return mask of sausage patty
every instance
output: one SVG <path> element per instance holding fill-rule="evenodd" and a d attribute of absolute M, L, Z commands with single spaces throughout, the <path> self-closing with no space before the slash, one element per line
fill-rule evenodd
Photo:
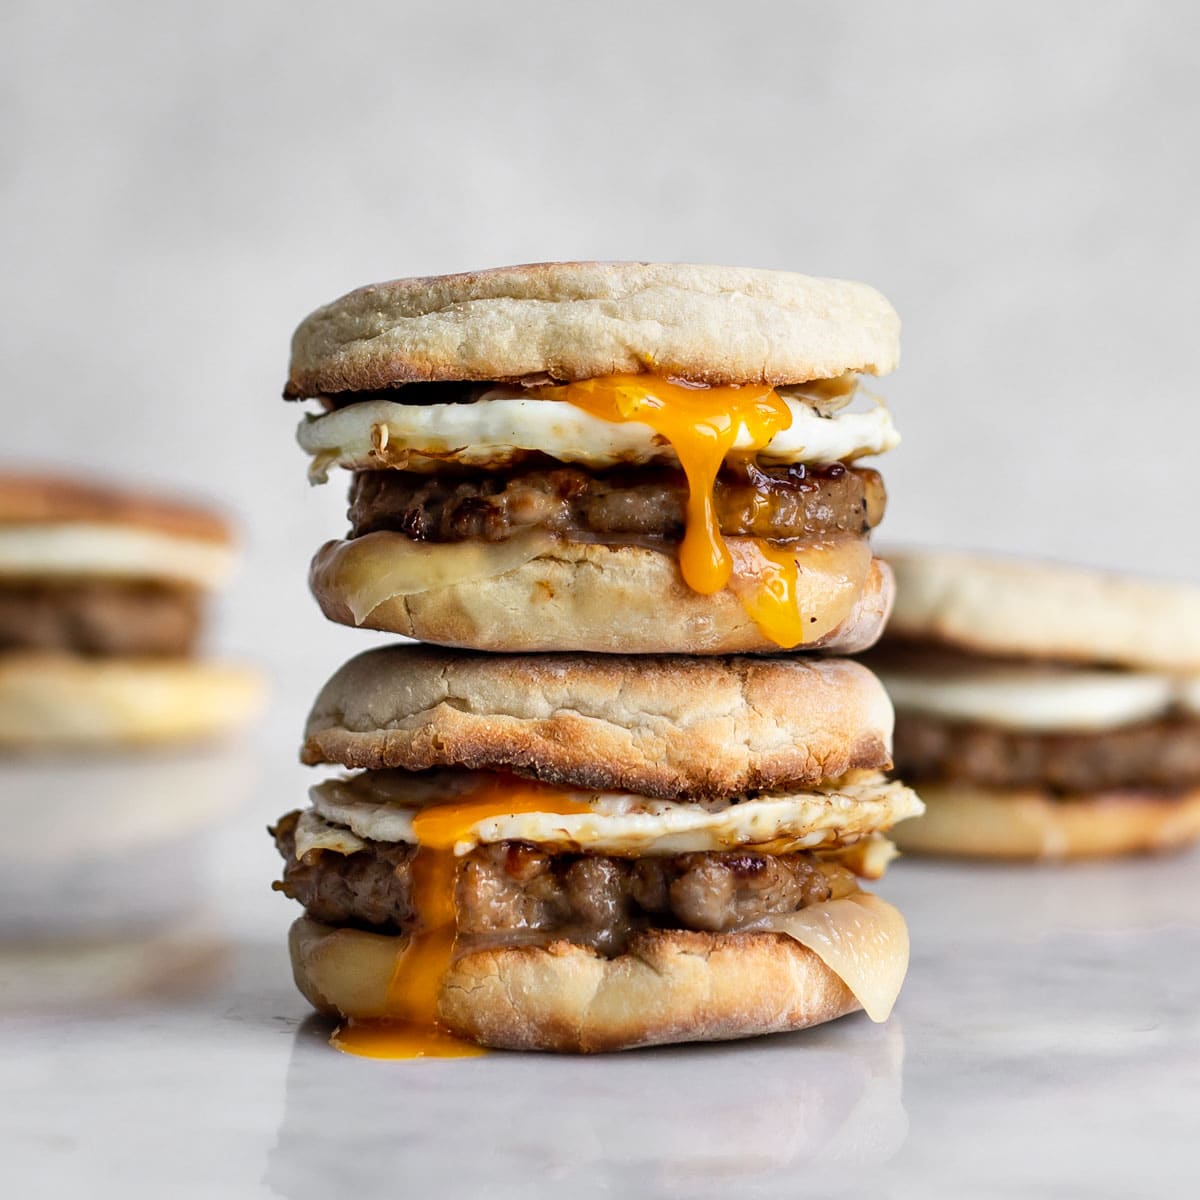
<path fill-rule="evenodd" d="M 111 581 L 68 581 L 54 584 L 9 582 L 0 585 L 0 649 L 62 652 L 88 656 L 185 656 L 193 650 L 201 625 L 201 599 L 198 590 L 157 584 Z"/>
<path fill-rule="evenodd" d="M 910 783 L 960 781 L 996 788 L 1036 787 L 1064 793 L 1092 792 L 1122 788 L 1176 789 L 1200 785 L 1200 718 L 1172 717 L 1095 733 L 1030 733 L 948 721 L 924 715 L 898 714 L 894 734 L 894 757 L 896 774 Z"/>
<path fill-rule="evenodd" d="M 655 926 L 716 932 L 768 914 L 789 912 L 856 891 L 856 878 L 847 868 L 806 853 L 778 855 L 731 851 L 631 859 L 599 855 L 549 854 L 527 843 L 508 842 L 479 847 L 460 860 L 456 894 L 459 934 L 467 936 L 546 935 L 588 944 L 605 953 L 619 953 L 631 932 Z M 417 921 L 411 894 L 412 865 L 419 848 L 405 843 L 367 842 L 363 849 L 349 856 L 315 849 L 298 861 L 293 837 L 299 811 L 284 816 L 272 831 L 285 864 L 283 880 L 274 887 L 303 904 L 311 917 L 326 924 L 355 926 L 389 934 L 413 929 Z"/>
<path fill-rule="evenodd" d="M 562 465 L 503 472 L 481 472 L 464 476 L 419 474 L 395 470 L 357 472 L 353 480 L 349 513 L 353 537 L 380 530 L 397 530 L 416 540 L 451 541 L 470 539 L 501 541 L 524 529 L 541 528 L 567 537 L 680 539 L 684 532 L 688 485 L 682 471 L 661 468 L 621 469 L 598 472 Z M 748 461 L 722 469 L 713 495 L 722 534 L 785 540 L 816 538 L 846 533 L 863 535 L 880 522 L 887 500 L 878 472 L 836 464 L 823 467 L 758 467 Z"/>

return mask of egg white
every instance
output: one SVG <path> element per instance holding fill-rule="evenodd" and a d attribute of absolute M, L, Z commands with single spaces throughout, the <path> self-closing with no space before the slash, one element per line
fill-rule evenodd
<path fill-rule="evenodd" d="M 806 793 L 760 795 L 738 801 L 702 804 L 662 800 L 620 793 L 563 789 L 563 795 L 587 805 L 589 812 L 573 814 L 527 813 L 497 815 L 478 821 L 454 846 L 460 856 L 483 844 L 522 840 L 555 852 L 586 851 L 628 856 L 660 855 L 748 848 L 777 853 L 843 846 L 923 811 L 922 803 L 910 789 L 871 772 Z M 412 822 L 428 792 L 425 780 L 413 780 L 423 792 L 406 796 L 395 775 L 388 772 L 387 793 L 380 793 L 370 772 L 347 779 L 328 780 L 310 790 L 312 808 L 297 828 L 297 856 L 316 848 L 351 854 L 362 847 L 363 840 L 416 843 Z"/>
<path fill-rule="evenodd" d="M 49 578 L 68 576 L 171 581 L 204 588 L 215 588 L 225 581 L 233 566 L 233 549 L 222 544 L 145 529 L 98 522 L 67 522 L 0 525 L 0 577 Z"/>
<path fill-rule="evenodd" d="M 471 403 L 418 405 L 382 400 L 357 403 L 323 415 L 307 417 L 298 430 L 299 443 L 312 457 L 312 478 L 323 480 L 332 465 L 356 470 L 395 465 L 413 471 L 436 471 L 448 462 L 481 467 L 502 467 L 531 452 L 596 469 L 625 464 L 678 463 L 678 459 L 668 442 L 641 422 L 610 422 L 560 400 L 528 398 L 514 389 L 495 389 Z M 868 411 L 840 411 L 823 415 L 813 404 L 793 396 L 782 397 L 792 414 L 792 426 L 778 433 L 756 456 L 763 464 L 826 464 L 886 452 L 900 441 L 888 410 L 878 403 Z M 734 444 L 734 450 L 752 449 L 755 442 L 744 427 Z"/>
<path fill-rule="evenodd" d="M 974 722 L 1010 729 L 1034 732 L 1098 732 L 1161 717 L 1177 707 L 1200 714 L 1200 678 L 1181 679 L 1156 673 L 1047 668 L 1032 665 L 967 668 L 951 672 L 879 671 L 879 675 L 897 710 L 957 721 Z"/>

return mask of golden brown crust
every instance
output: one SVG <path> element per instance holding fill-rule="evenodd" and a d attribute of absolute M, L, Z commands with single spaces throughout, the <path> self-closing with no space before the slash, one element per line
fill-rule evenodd
<path fill-rule="evenodd" d="M 491 655 L 422 647 L 394 646 L 364 652 L 343 666 L 322 689 L 309 716 L 302 758 L 307 763 L 337 762 L 349 767 L 424 769 L 439 766 L 518 769 L 557 783 L 665 797 L 738 795 L 748 790 L 810 787 L 855 768 L 877 769 L 890 763 L 892 709 L 885 692 L 871 673 L 855 662 L 792 657 L 712 659 L 656 656 L 617 658 L 601 655 Z"/>
<path fill-rule="evenodd" d="M 675 556 L 636 546 L 612 546 L 568 542 L 503 574 L 385 600 L 364 619 L 362 627 L 390 632 L 435 644 L 498 652 L 580 651 L 626 654 L 674 653 L 700 655 L 778 652 L 781 648 L 763 635 L 730 588 L 706 596 L 692 590 L 682 579 Z M 873 645 L 884 627 L 893 597 L 893 580 L 887 565 L 876 559 L 870 566 L 860 598 L 846 619 L 824 636 L 798 648 L 840 654 L 855 654 Z M 333 621 L 352 626 L 356 624 L 336 574 L 319 570 L 320 551 L 309 580 L 323 613 Z"/>
<path fill-rule="evenodd" d="M 686 931 L 657 931 L 636 936 L 625 953 L 609 960 L 573 943 L 476 951 L 459 958 L 444 979 L 438 1008 L 441 1021 L 458 1035 L 497 1048 L 587 1053 L 691 1041 L 715 1041 L 802 1029 L 857 1011 L 861 1007 L 843 981 L 811 951 L 782 933 L 709 934 Z M 289 944 L 296 985 L 317 1010 L 329 1016 L 367 1018 L 385 1016 L 388 984 L 404 939 L 324 926 L 303 916 L 292 925 Z"/>
<path fill-rule="evenodd" d="M 248 668 L 205 663 L 189 659 L 87 659 L 35 652 L 0 655 L 0 751 L 33 751 L 185 741 L 223 735 L 245 724 L 260 707 L 263 687 L 259 674 Z"/>
<path fill-rule="evenodd" d="M 443 380 L 512 380 L 543 375 L 567 381 L 625 372 L 653 372 L 713 384 L 764 382 L 782 384 L 834 377 L 853 370 L 885 375 L 898 361 L 899 320 L 888 302 L 868 285 L 767 270 L 675 264 L 574 262 L 533 264 L 438 277 L 403 279 L 361 288 L 311 314 L 295 331 L 286 397 L 379 389 L 408 382 Z"/>
<path fill-rule="evenodd" d="M 897 599 L 888 630 L 888 639 L 927 643 L 982 655 L 1118 665 L 1175 672 L 1200 670 L 1200 588 L 1053 563 L 941 551 L 897 551 L 886 554 L 897 577 Z"/>
<path fill-rule="evenodd" d="M 214 511 L 195 505 L 92 481 L 49 475 L 0 473 L 0 524 L 100 523 L 134 527 L 186 538 L 228 544 L 234 537 L 229 523 Z"/>
<path fill-rule="evenodd" d="M 1200 788 L 1174 794 L 1118 791 L 1073 796 L 1064 800 L 1037 789 L 985 789 L 963 784 L 922 784 L 919 791 L 928 808 L 924 817 L 903 824 L 891 837 L 905 853 L 1004 859 L 1066 859 L 1113 856 L 1177 849 L 1200 838 Z"/>

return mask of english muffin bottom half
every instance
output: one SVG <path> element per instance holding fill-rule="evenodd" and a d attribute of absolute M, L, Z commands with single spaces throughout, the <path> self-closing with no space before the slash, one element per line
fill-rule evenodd
<path fill-rule="evenodd" d="M 907 932 L 897 911 L 859 885 L 881 874 L 893 851 L 884 833 L 922 808 L 912 791 L 882 775 L 890 763 L 891 709 L 881 685 L 859 664 L 834 659 L 576 655 L 489 655 L 421 647 L 390 647 L 361 654 L 336 673 L 320 694 L 309 717 L 304 760 L 359 769 L 315 785 L 308 808 L 284 815 L 272 831 L 286 865 L 278 888 L 305 906 L 290 941 L 296 984 L 316 1008 L 345 1022 L 335 1038 L 362 1039 L 383 1031 L 438 1032 L 489 1047 L 584 1052 L 797 1030 L 860 1008 L 882 1021 L 892 1007 L 907 966 Z"/>
<path fill-rule="evenodd" d="M 891 448 L 899 440 L 886 408 L 859 388 L 862 374 L 886 374 L 897 362 L 899 323 L 887 300 L 865 285 L 772 271 L 646 263 L 551 263 L 376 285 L 350 294 L 309 316 L 295 333 L 286 396 L 320 403 L 298 431 L 317 481 L 336 465 L 352 472 L 349 536 L 323 545 L 313 561 L 310 585 L 324 613 L 335 621 L 394 632 L 437 644 L 487 650 L 718 654 L 798 649 L 853 653 L 874 642 L 893 598 L 890 574 L 872 555 L 867 539 L 886 507 L 882 480 L 858 461 Z"/>

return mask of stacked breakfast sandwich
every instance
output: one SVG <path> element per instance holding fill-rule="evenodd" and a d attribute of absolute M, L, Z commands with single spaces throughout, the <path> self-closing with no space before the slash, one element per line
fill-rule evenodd
<path fill-rule="evenodd" d="M 357 1053 L 396 1055 L 469 1053 L 478 1046 L 586 1051 L 794 1030 L 862 1008 L 879 1020 L 891 1010 L 908 962 L 902 917 L 858 883 L 880 875 L 893 850 L 882 834 L 922 806 L 903 784 L 887 781 L 893 711 L 870 671 L 840 657 L 873 644 L 890 609 L 893 581 L 867 541 L 885 506 L 881 479 L 856 460 L 891 448 L 897 437 L 883 405 L 857 396 L 859 375 L 890 371 L 898 355 L 898 321 L 887 301 L 867 286 L 766 271 L 672 265 L 560 263 L 393 282 L 359 290 L 310 315 L 295 333 L 287 397 L 320 402 L 299 431 L 318 481 L 335 465 L 352 471 L 348 537 L 323 545 L 312 562 L 312 590 L 328 618 L 422 641 L 369 651 L 346 664 L 321 690 L 308 720 L 303 760 L 352 770 L 313 787 L 310 807 L 284 816 L 272 832 L 286 864 L 279 888 L 306 907 L 290 934 L 295 981 L 317 1009 L 343 1020 L 333 1042 Z"/>
<path fill-rule="evenodd" d="M 919 785 L 930 811 L 897 839 L 913 852 L 1005 858 L 1070 858 L 1175 848 L 1200 838 L 1200 589 L 1061 565 L 941 551 L 889 554 L 898 582 L 898 599 L 885 640 L 872 657 L 898 709 L 895 755 L 899 774 Z"/>

